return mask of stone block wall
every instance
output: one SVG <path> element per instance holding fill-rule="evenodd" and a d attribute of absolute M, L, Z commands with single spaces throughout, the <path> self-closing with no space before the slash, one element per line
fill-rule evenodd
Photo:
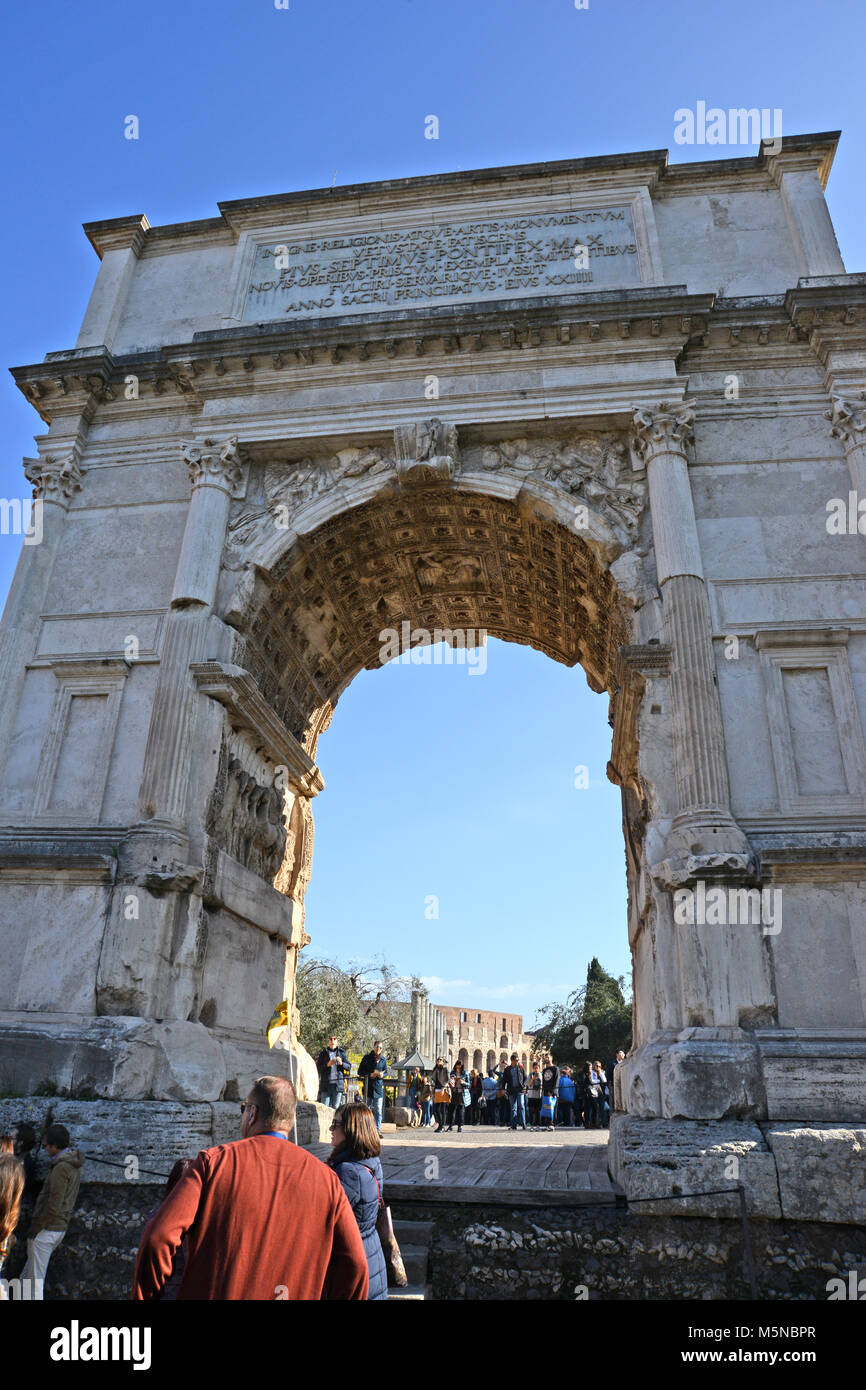
<path fill-rule="evenodd" d="M 609 1207 L 559 1208 L 453 1207 L 415 1203 L 393 1206 L 394 1217 L 434 1222 L 429 1272 L 435 1300 L 485 1301 L 664 1300 L 749 1300 L 750 1294 L 743 1263 L 743 1237 L 741 1221 L 692 1217 L 647 1217 Z M 750 1231 L 760 1300 L 824 1300 L 828 1281 L 866 1264 L 866 1231 L 854 1225 L 825 1226 L 814 1222 L 751 1220 Z"/>

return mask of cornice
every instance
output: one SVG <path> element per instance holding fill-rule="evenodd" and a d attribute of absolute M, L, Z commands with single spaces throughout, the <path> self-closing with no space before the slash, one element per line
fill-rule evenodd
<path fill-rule="evenodd" d="M 115 357 L 104 347 L 48 353 L 43 362 L 10 369 L 20 389 L 49 424 L 56 413 L 90 412 L 114 404 L 129 414 L 181 398 L 195 413 L 209 399 L 246 393 L 253 382 L 258 391 L 280 391 L 312 370 L 317 382 L 348 361 L 391 370 L 473 370 L 480 354 L 485 368 L 500 368 L 512 359 L 537 366 L 543 350 L 546 362 L 573 361 L 578 354 L 582 365 L 646 355 L 675 358 L 680 369 L 711 370 L 737 360 L 750 366 L 790 366 L 794 361 L 823 363 L 838 350 L 866 351 L 866 274 L 805 279 L 784 295 L 718 298 L 712 294 L 689 294 L 684 286 L 650 287 L 545 298 L 489 301 L 470 310 L 464 305 L 342 316 L 299 323 L 263 323 L 198 332 L 187 342 Z M 138 396 L 131 402 L 124 395 L 128 377 L 136 377 Z"/>
<path fill-rule="evenodd" d="M 196 403 L 233 385 L 244 390 L 254 378 L 257 386 L 278 382 L 283 368 L 337 366 L 346 361 L 417 362 L 466 357 L 488 351 L 519 353 L 525 349 L 586 347 L 632 354 L 637 349 L 675 357 L 691 339 L 703 337 L 714 300 L 713 294 L 690 295 L 682 285 L 525 300 L 492 301 L 469 313 L 465 306 L 443 306 L 425 310 L 329 318 L 306 324 L 269 323 L 195 333 L 191 342 L 115 357 L 106 347 L 50 353 L 43 362 L 10 369 L 17 385 L 48 423 L 61 404 L 66 410 L 94 399 L 100 405 L 124 401 L 124 384 L 128 376 L 135 376 L 139 396 L 181 395 Z"/>
<path fill-rule="evenodd" d="M 143 248 L 148 233 L 151 229 L 148 220 L 143 213 L 129 216 L 92 222 L 83 224 L 85 234 L 101 260 L 107 251 L 122 249 L 132 249 L 137 256 Z"/>
<path fill-rule="evenodd" d="M 789 290 L 785 298 L 785 307 L 792 324 L 803 337 L 808 340 L 816 356 L 826 367 L 832 354 L 847 351 L 866 352 L 866 273 L 834 276 L 802 278 L 796 288 Z"/>

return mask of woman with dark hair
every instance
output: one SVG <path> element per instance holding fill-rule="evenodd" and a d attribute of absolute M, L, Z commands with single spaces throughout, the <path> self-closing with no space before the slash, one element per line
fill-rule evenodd
<path fill-rule="evenodd" d="M 470 1074 L 469 1086 L 471 1103 L 470 1116 L 470 1122 L 474 1125 L 479 1124 L 481 1119 L 481 1110 L 483 1095 L 483 1080 L 481 1072 L 473 1069 Z"/>
<path fill-rule="evenodd" d="M 159 1295 L 159 1301 L 176 1301 L 185 1269 L 188 1248 L 186 1235 L 184 1235 L 173 1257 L 172 1270 Z M 169 1195 L 188 1167 L 193 1166 L 194 1160 L 189 1158 L 181 1158 L 175 1162 L 166 1181 L 162 1202 Z M 158 1205 L 149 1213 L 145 1226 L 154 1217 L 159 1209 Z"/>
<path fill-rule="evenodd" d="M 455 1065 L 450 1075 L 450 1081 L 451 1099 L 448 1117 L 449 1121 L 447 1128 L 450 1132 L 456 1119 L 458 1132 L 462 1132 L 464 1116 L 464 1110 L 468 1093 L 468 1084 L 464 1072 L 463 1064 L 458 1061 Z"/>
<path fill-rule="evenodd" d="M 437 1124 L 436 1133 L 444 1130 L 449 1108 L 448 1092 L 450 1091 L 448 1071 L 444 1057 L 439 1056 L 432 1074 L 432 1083 L 434 1095 L 434 1112 Z"/>
<path fill-rule="evenodd" d="M 18 1122 L 11 1131 L 15 1154 L 22 1162 L 25 1180 L 24 1195 L 24 1203 L 33 1202 L 41 1186 L 35 1154 L 37 1143 L 37 1136 L 34 1127 L 27 1122 Z"/>
<path fill-rule="evenodd" d="M 425 1071 L 420 1069 L 416 1096 L 421 1108 L 421 1116 L 420 1123 L 421 1127 L 429 1127 L 431 1123 L 432 1101 L 433 1092 L 431 1084 L 426 1076 Z"/>
<path fill-rule="evenodd" d="M 357 1220 L 367 1259 L 369 1272 L 369 1300 L 385 1300 L 388 1296 L 387 1269 L 377 1229 L 377 1219 L 382 1197 L 383 1178 L 380 1157 L 381 1144 L 372 1110 L 362 1102 L 354 1102 L 339 1108 L 331 1125 L 332 1152 L 327 1161 L 339 1178 Z"/>
<path fill-rule="evenodd" d="M 14 1240 L 14 1232 L 18 1223 L 21 1200 L 24 1188 L 24 1169 L 20 1161 L 10 1152 L 4 1149 L 0 1156 L 0 1275 L 10 1247 Z M 5 1285 L 0 1281 L 0 1300 L 6 1300 Z"/>
<path fill-rule="evenodd" d="M 591 1062 L 587 1061 L 584 1065 L 580 1080 L 580 1089 L 584 1128 L 599 1128 L 599 1099 L 601 1092 L 601 1087 L 596 1073 Z"/>

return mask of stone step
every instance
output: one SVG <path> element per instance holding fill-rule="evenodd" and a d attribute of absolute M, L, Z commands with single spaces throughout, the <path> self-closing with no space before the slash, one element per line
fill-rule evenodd
<path fill-rule="evenodd" d="M 388 1301 L 429 1301 L 429 1286 L 422 1283 L 417 1284 L 410 1284 L 403 1288 L 388 1289 Z"/>
<path fill-rule="evenodd" d="M 419 1221 L 402 1219 L 393 1221 L 394 1234 L 402 1249 L 403 1241 L 414 1246 L 429 1245 L 432 1237 L 433 1221 Z"/>
<path fill-rule="evenodd" d="M 395 1237 L 399 1246 L 409 1284 L 408 1290 L 425 1289 L 428 1275 L 429 1250 L 432 1237 L 433 1223 L 429 1221 L 395 1220 L 393 1224 Z M 408 1298 L 424 1298 L 424 1293 L 391 1290 L 389 1297 L 396 1295 Z"/>
<path fill-rule="evenodd" d="M 411 1246 L 407 1244 L 400 1244 L 400 1251 L 407 1277 L 411 1283 L 426 1281 L 427 1274 L 429 1250 L 427 1246 Z"/>

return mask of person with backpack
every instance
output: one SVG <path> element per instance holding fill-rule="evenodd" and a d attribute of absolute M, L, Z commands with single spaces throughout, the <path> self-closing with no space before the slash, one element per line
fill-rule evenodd
<path fill-rule="evenodd" d="M 557 1114 L 558 1123 L 564 1127 L 573 1127 L 573 1109 L 575 1097 L 575 1084 L 569 1067 L 565 1066 L 562 1070 L 558 1083 Z"/>
<path fill-rule="evenodd" d="M 458 1133 L 462 1133 L 465 1108 L 471 1103 L 471 1099 L 467 1079 L 464 1074 L 463 1064 L 458 1061 L 455 1065 L 450 1075 L 451 1102 L 448 1116 L 449 1122 L 447 1128 L 449 1132 L 457 1120 Z"/>
<path fill-rule="evenodd" d="M 554 1126 L 559 1070 L 554 1063 L 551 1053 L 545 1053 L 541 1071 L 542 1083 L 541 1128 L 553 1132 Z"/>
<path fill-rule="evenodd" d="M 526 1099 L 529 1125 L 532 1130 L 539 1128 L 542 1093 L 542 1083 L 540 1065 L 537 1061 L 532 1064 L 530 1075 L 527 1080 L 526 1093 Z"/>
<path fill-rule="evenodd" d="M 497 1123 L 498 1096 L 499 1083 L 495 1072 L 491 1070 L 482 1082 L 484 1099 L 485 1119 L 487 1124 L 495 1127 Z"/>
<path fill-rule="evenodd" d="M 519 1127 L 526 1131 L 526 1119 L 524 1105 L 524 1095 L 526 1084 L 526 1074 L 524 1068 L 520 1064 L 518 1054 L 514 1051 L 511 1055 L 510 1065 L 506 1067 L 502 1078 L 509 1104 L 510 1112 L 510 1128 L 515 1131 Z"/>

